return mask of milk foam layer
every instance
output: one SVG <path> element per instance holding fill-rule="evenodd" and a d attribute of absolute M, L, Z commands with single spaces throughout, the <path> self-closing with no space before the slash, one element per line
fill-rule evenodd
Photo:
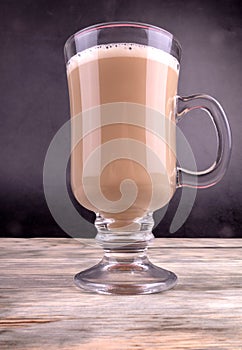
<path fill-rule="evenodd" d="M 67 72 L 68 74 L 74 69 L 80 65 L 84 64 L 88 62 L 103 58 L 122 57 L 138 57 L 156 61 L 164 64 L 170 67 L 178 73 L 179 71 L 179 63 L 177 59 L 171 55 L 166 52 L 156 48 L 149 46 L 142 45 L 131 43 L 119 43 L 115 44 L 112 44 L 95 46 L 78 53 L 69 60 L 67 64 Z"/>

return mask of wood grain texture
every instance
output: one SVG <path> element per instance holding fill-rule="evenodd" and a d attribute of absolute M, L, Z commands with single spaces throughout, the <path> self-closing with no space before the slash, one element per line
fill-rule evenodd
<path fill-rule="evenodd" d="M 48 349 L 75 350 L 79 349 L 132 350 L 149 350 L 153 349 L 170 350 L 177 349 L 208 350 L 233 350 L 242 349 L 242 240 L 205 239 L 155 239 L 149 251 L 150 258 L 153 262 L 176 273 L 179 278 L 178 285 L 172 290 L 159 294 L 136 296 L 118 296 L 98 295 L 82 291 L 73 285 L 73 275 L 97 262 L 103 253 L 92 240 L 56 239 L 13 239 L 0 239 L 0 349 L 33 350 Z"/>

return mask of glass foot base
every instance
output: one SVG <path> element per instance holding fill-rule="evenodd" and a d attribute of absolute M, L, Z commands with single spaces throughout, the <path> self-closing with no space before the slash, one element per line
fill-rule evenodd
<path fill-rule="evenodd" d="M 152 264 L 146 256 L 130 261 L 130 259 L 119 261 L 105 257 L 96 265 L 84 271 L 77 274 L 74 279 L 76 285 L 81 288 L 90 291 L 102 294 L 113 294 L 126 295 L 145 294 L 156 293 L 167 290 L 175 286 L 177 281 L 177 276 L 173 273 Z"/>

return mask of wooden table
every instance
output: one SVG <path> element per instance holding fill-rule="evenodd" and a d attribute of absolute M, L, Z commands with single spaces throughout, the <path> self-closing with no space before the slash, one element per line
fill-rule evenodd
<path fill-rule="evenodd" d="M 145 350 L 156 349 L 229 350 L 242 349 L 242 240 L 202 239 L 156 239 L 148 252 L 152 261 L 175 272 L 179 278 L 178 285 L 173 289 L 160 294 L 133 296 L 114 296 L 93 294 L 82 291 L 73 285 L 73 275 L 98 261 L 102 254 L 101 249 L 96 246 L 92 240 L 56 239 L 15 239 L 0 239 L 0 350 L 59 349 L 63 350 L 90 349 Z"/>

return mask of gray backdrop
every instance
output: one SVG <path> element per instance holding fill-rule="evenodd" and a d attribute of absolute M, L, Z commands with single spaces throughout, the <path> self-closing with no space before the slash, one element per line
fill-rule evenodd
<path fill-rule="evenodd" d="M 179 201 L 180 193 L 177 191 L 162 222 L 157 226 L 154 232 L 157 236 L 182 237 L 241 237 L 242 171 L 241 143 L 242 135 L 241 111 L 242 51 L 242 9 L 240 1 L 205 1 L 119 0 L 94 1 L 90 0 L 49 1 L 41 0 L 0 0 L 0 100 L 1 116 L 0 120 L 1 166 L 0 180 L 1 236 L 50 236 L 65 235 L 54 221 L 47 207 L 43 193 L 42 174 L 45 155 L 50 141 L 56 132 L 69 117 L 68 96 L 63 53 L 63 46 L 69 36 L 80 29 L 99 22 L 118 20 L 129 20 L 150 23 L 164 28 L 174 34 L 181 43 L 183 50 L 179 88 L 179 94 L 184 95 L 200 92 L 205 92 L 217 98 L 222 104 L 229 118 L 233 136 L 233 149 L 230 167 L 221 183 L 212 188 L 198 191 L 192 212 L 184 225 L 174 234 L 169 234 L 169 227 Z M 181 124 L 182 129 L 191 143 L 200 168 L 207 166 L 212 162 L 215 149 L 214 135 L 209 120 L 200 112 L 194 112 L 193 116 L 187 117 Z M 92 221 L 95 215 L 75 204 L 84 216 Z"/>

